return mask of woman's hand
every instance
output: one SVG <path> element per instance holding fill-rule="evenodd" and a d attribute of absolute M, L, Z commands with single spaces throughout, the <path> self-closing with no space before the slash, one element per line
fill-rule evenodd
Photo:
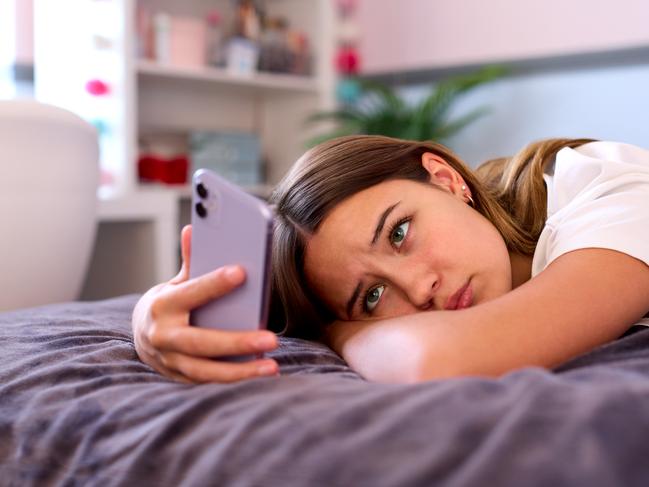
<path fill-rule="evenodd" d="M 213 358 L 230 355 L 248 355 L 273 350 L 278 346 L 277 337 L 271 332 L 263 330 L 246 332 L 226 331 L 189 326 L 190 310 L 228 293 L 244 282 L 246 273 L 239 265 L 220 268 L 211 273 L 189 280 L 191 229 L 189 225 L 183 228 L 181 235 L 182 267 L 178 275 L 169 281 L 153 287 L 139 300 L 134 310 L 132 320 L 135 346 L 140 359 L 164 375 L 185 382 L 230 382 L 261 376 L 278 375 L 279 366 L 273 359 L 254 360 L 247 362 L 223 362 Z"/>

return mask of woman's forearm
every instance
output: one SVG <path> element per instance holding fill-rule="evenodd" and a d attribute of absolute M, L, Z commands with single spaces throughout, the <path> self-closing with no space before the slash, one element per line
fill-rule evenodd
<path fill-rule="evenodd" d="M 425 312 L 378 321 L 338 322 L 332 326 L 329 336 L 329 343 L 347 362 L 350 366 L 365 378 L 372 381 L 395 383 L 412 383 L 435 379 L 439 379 L 465 375 L 468 370 L 478 371 L 484 361 L 481 350 L 474 351 L 474 356 L 469 357 L 464 349 L 471 342 L 466 335 L 469 331 L 468 320 L 472 319 L 465 310 L 460 311 L 439 311 Z M 486 372 L 481 375 L 493 375 Z"/>
<path fill-rule="evenodd" d="M 649 266 L 627 255 L 602 249 L 587 249 L 564 255 L 537 277 L 504 296 L 465 310 L 425 312 L 382 321 L 341 323 L 335 324 L 330 335 L 332 345 L 355 370 L 368 379 L 385 382 L 413 382 L 459 376 L 474 375 L 495 377 L 524 366 L 553 367 L 595 347 L 619 337 L 627 328 L 642 317 L 649 308 Z"/>

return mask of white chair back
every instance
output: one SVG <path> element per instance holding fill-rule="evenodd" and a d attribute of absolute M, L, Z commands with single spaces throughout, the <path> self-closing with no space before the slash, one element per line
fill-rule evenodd
<path fill-rule="evenodd" d="M 76 115 L 60 108 L 26 100 L 0 101 L 0 251 L 0 311 L 75 300 L 79 297 L 92 251 L 96 232 L 97 190 L 99 179 L 99 153 L 96 129 Z"/>

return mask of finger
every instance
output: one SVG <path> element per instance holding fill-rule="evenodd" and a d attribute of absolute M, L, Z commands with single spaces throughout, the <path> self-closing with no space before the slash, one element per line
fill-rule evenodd
<path fill-rule="evenodd" d="M 191 244 L 192 228 L 190 224 L 183 227 L 181 234 L 181 246 L 182 264 L 179 273 L 173 278 L 169 282 L 173 284 L 177 284 L 185 281 L 189 279 L 190 263 Z"/>
<path fill-rule="evenodd" d="M 174 370 L 167 368 L 164 364 L 165 360 L 160 352 L 156 350 L 149 351 L 147 347 L 143 347 L 142 352 L 144 352 L 144 357 L 140 352 L 139 354 L 143 362 L 160 374 L 164 376 L 181 382 L 190 383 L 193 381 L 185 377 L 180 373 Z"/>
<path fill-rule="evenodd" d="M 164 355 L 164 363 L 166 367 L 177 371 L 188 379 L 197 382 L 216 382 L 229 383 L 249 378 L 278 375 L 279 371 L 279 367 L 276 361 L 271 359 L 255 360 L 249 362 L 241 363 L 222 362 L 203 358 L 198 358 L 178 353 L 170 352 Z"/>
<path fill-rule="evenodd" d="M 179 283 L 177 286 L 171 287 L 158 299 L 170 310 L 175 311 L 179 310 L 184 312 L 198 307 L 212 300 L 220 297 L 230 292 L 245 281 L 245 271 L 239 266 L 225 266 L 214 271 L 195 278 Z"/>
<path fill-rule="evenodd" d="M 185 270 L 185 279 L 189 279 L 190 261 L 191 250 L 192 230 L 192 225 L 187 225 L 182 229 L 181 236 L 181 245 L 182 265 L 182 269 Z"/>
<path fill-rule="evenodd" d="M 194 356 L 211 357 L 254 354 L 273 350 L 277 348 L 278 342 L 276 335 L 269 331 L 230 331 L 182 326 L 184 327 L 173 327 L 162 329 L 156 336 L 154 346 L 159 350 L 166 350 Z"/>
<path fill-rule="evenodd" d="M 195 382 L 181 374 L 181 373 L 171 369 L 169 369 L 161 365 L 153 366 L 157 372 L 162 375 L 169 378 L 182 383 L 191 384 Z"/>

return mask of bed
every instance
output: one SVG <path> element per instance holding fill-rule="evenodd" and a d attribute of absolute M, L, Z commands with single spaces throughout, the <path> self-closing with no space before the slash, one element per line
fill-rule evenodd
<path fill-rule="evenodd" d="M 283 337 L 278 350 L 271 354 L 281 364 L 281 376 L 229 384 L 188 385 L 169 381 L 138 360 L 132 341 L 129 318 L 139 295 L 129 295 L 103 301 L 58 304 L 0 314 L 0 485 L 7 486 L 210 486 L 497 486 L 648 486 L 649 482 L 649 328 L 633 327 L 623 337 L 550 371 L 530 366 L 495 379 L 468 377 L 410 385 L 388 385 L 367 382 L 351 370 L 342 359 L 324 345 Z"/>

